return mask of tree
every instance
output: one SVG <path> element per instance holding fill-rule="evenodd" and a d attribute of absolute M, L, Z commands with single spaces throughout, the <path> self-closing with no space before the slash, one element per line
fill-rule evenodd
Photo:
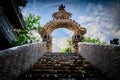
<path fill-rule="evenodd" d="M 61 50 L 62 53 L 71 52 L 72 52 L 71 45 L 72 47 L 72 41 L 71 40 L 67 40 L 67 47 L 65 49 Z"/>
<path fill-rule="evenodd" d="M 28 43 L 37 42 L 39 41 L 35 39 L 37 38 L 35 37 L 34 37 L 32 32 L 37 30 L 37 29 L 41 28 L 40 21 L 39 23 L 40 17 L 41 16 L 36 16 L 30 13 L 29 13 L 28 17 L 25 17 L 24 20 L 26 24 L 27 28 L 26 26 L 26 29 L 22 30 L 24 29 L 15 29 L 15 31 L 18 35 L 19 36 L 17 40 L 15 41 L 13 41 L 13 45 L 15 46 L 16 45 L 20 45 Z"/>
<path fill-rule="evenodd" d="M 82 41 L 83 42 L 93 43 L 100 44 L 106 44 L 106 42 L 103 42 L 98 39 L 100 38 L 96 38 L 84 37 Z"/>
<path fill-rule="evenodd" d="M 82 41 L 83 42 L 93 43 L 100 44 L 106 44 L 106 42 L 102 42 L 98 39 L 100 38 L 96 38 L 84 37 Z M 70 52 L 72 52 L 71 45 L 72 47 L 72 41 L 71 40 L 67 40 L 67 47 L 60 51 L 63 53 Z"/>

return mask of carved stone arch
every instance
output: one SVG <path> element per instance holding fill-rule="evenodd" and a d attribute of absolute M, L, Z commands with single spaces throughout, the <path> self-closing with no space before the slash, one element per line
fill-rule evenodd
<path fill-rule="evenodd" d="M 79 26 L 74 22 L 72 20 L 66 19 L 67 20 L 63 19 L 65 20 L 58 20 L 52 21 L 49 23 L 47 24 L 49 25 L 44 26 L 44 27 L 48 33 L 48 34 L 52 34 L 50 33 L 53 32 L 55 29 L 60 28 L 67 28 L 71 30 L 74 34 L 77 32 L 79 31 L 77 31 L 80 26 Z"/>
<path fill-rule="evenodd" d="M 83 37 L 83 35 L 87 32 L 85 28 L 81 27 L 82 26 L 75 21 L 71 19 L 68 18 L 70 18 L 72 14 L 66 11 L 65 10 L 64 8 L 66 7 L 62 5 L 59 6 L 59 11 L 54 13 L 53 15 L 52 13 L 53 19 L 53 20 L 44 25 L 44 27 L 40 29 L 39 28 L 39 33 L 41 36 L 44 42 L 46 42 L 46 52 L 52 52 L 52 38 L 51 34 L 55 29 L 60 28 L 66 28 L 72 31 L 73 32 L 72 39 L 72 44 L 73 42 L 72 48 L 73 52 L 77 52 L 78 50 L 78 42 L 80 42 Z"/>

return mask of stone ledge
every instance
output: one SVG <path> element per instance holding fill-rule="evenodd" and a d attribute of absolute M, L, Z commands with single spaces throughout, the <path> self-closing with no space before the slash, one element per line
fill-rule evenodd
<path fill-rule="evenodd" d="M 27 70 L 37 61 L 38 61 L 38 60 L 45 52 L 45 43 L 32 43 L 34 44 L 29 44 L 18 46 L 4 50 L 0 51 L 0 80 L 13 80 L 22 73 Z"/>
<path fill-rule="evenodd" d="M 79 43 L 79 54 L 81 55 L 88 60 L 95 66 L 102 70 L 104 74 L 105 72 L 110 79 L 111 77 L 111 80 L 120 80 L 120 75 L 119 77 L 120 71 L 120 45 L 110 45 L 106 44 L 108 45 L 99 44 L 83 43 Z"/>

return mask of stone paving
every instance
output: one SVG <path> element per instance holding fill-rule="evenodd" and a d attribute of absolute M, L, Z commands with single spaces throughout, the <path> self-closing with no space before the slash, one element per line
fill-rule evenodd
<path fill-rule="evenodd" d="M 18 79 L 21 80 L 109 80 L 107 79 L 106 79 L 105 75 L 103 75 L 101 71 L 97 69 L 90 63 L 81 56 L 77 54 L 73 53 L 55 53 L 49 54 L 51 53 L 47 53 L 43 55 L 34 66 Z"/>

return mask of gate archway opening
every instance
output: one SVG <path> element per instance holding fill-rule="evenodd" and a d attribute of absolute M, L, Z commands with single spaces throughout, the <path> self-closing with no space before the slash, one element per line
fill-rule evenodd
<path fill-rule="evenodd" d="M 72 31 L 73 32 L 72 39 L 72 52 L 73 52 L 77 53 L 78 51 L 78 42 L 81 42 L 82 38 L 83 40 L 83 35 L 87 32 L 85 28 L 81 27 L 80 23 L 79 25 L 75 20 L 70 19 L 70 18 L 72 14 L 68 12 L 65 10 L 65 6 L 61 4 L 59 7 L 58 12 L 56 12 L 52 14 L 53 20 L 44 25 L 44 27 L 40 29 L 39 30 L 39 34 L 41 35 L 43 43 L 44 42 L 46 42 L 46 52 L 52 52 L 52 38 L 51 34 L 55 29 L 62 28 L 66 28 Z"/>
<path fill-rule="evenodd" d="M 67 48 L 69 47 L 68 53 L 69 52 L 71 52 L 72 45 L 71 47 L 72 43 L 71 44 L 72 39 L 72 35 L 73 35 L 72 31 L 68 30 L 70 29 L 64 28 L 57 28 L 59 29 L 55 29 L 52 33 L 51 36 L 52 34 L 52 53 L 59 52 L 61 53 L 62 52 Z"/>

